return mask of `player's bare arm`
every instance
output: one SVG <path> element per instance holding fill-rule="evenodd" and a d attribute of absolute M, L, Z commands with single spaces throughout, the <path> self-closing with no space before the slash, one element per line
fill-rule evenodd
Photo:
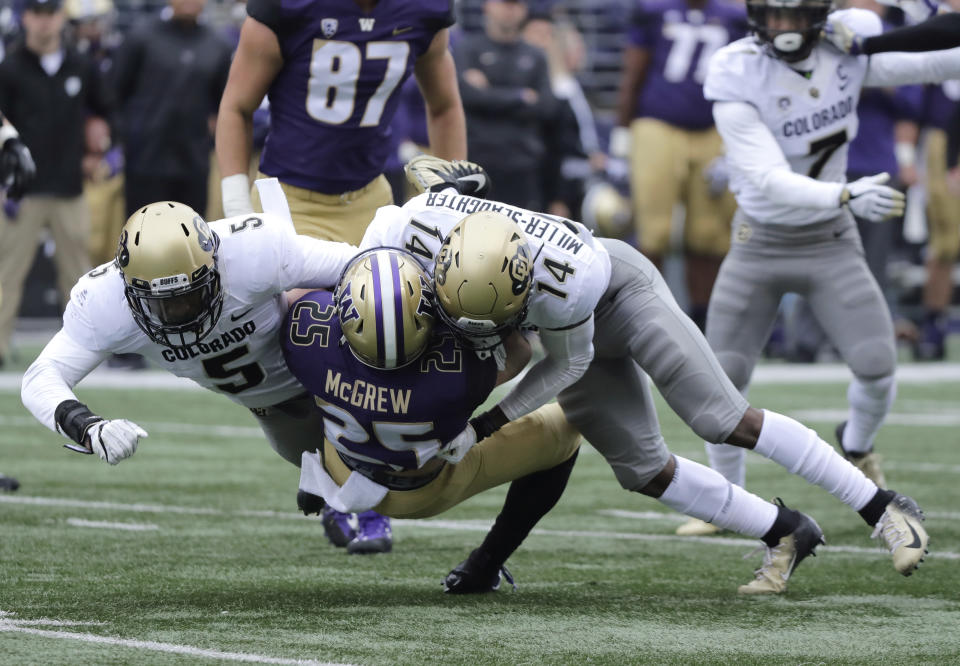
<path fill-rule="evenodd" d="M 617 111 L 617 125 L 612 131 L 610 141 L 610 151 L 613 156 L 624 158 L 629 155 L 629 127 L 634 115 L 637 98 L 644 82 L 651 59 L 651 54 L 649 49 L 631 46 L 625 49 L 623 57 L 623 69 L 619 85 Z"/>
<path fill-rule="evenodd" d="M 417 60 L 415 66 L 415 75 L 427 107 L 427 125 L 431 150 L 434 155 L 449 160 L 466 160 L 467 149 L 465 117 L 459 91 L 455 63 L 448 47 L 449 41 L 449 31 L 445 29 L 437 33 L 428 49 Z"/>
<path fill-rule="evenodd" d="M 228 199 L 245 200 L 246 209 L 253 210 L 249 203 L 249 185 L 247 173 L 252 148 L 253 126 L 253 113 L 260 105 L 270 86 L 283 64 L 283 58 L 276 35 L 270 28 L 249 16 L 244 21 L 238 46 L 220 105 L 216 128 L 216 151 L 219 168 L 224 179 L 237 185 L 223 184 L 224 206 L 227 210 Z M 229 210 L 227 215 L 243 211 Z"/>

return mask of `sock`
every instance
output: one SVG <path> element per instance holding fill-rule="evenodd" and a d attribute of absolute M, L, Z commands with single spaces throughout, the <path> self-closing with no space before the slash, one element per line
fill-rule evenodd
<path fill-rule="evenodd" d="M 867 380 L 854 377 L 848 388 L 847 395 L 850 408 L 841 446 L 845 452 L 855 454 L 865 454 L 872 451 L 875 437 L 896 396 L 896 384 L 894 375 L 877 379 Z"/>
<path fill-rule="evenodd" d="M 771 548 L 775 547 L 779 542 L 781 538 L 793 532 L 799 522 L 799 512 L 787 508 L 782 505 L 776 506 L 777 515 L 775 520 L 769 531 L 761 537 L 765 544 Z"/>
<path fill-rule="evenodd" d="M 741 447 L 725 444 L 717 444 L 705 442 L 705 447 L 710 467 L 720 473 L 730 482 L 741 487 L 745 487 L 745 458 L 746 450 Z"/>
<path fill-rule="evenodd" d="M 796 474 L 810 483 L 819 486 L 849 506 L 858 511 L 864 507 L 876 493 L 878 487 L 864 476 L 862 472 L 846 460 L 812 430 L 786 416 L 767 410 L 763 410 L 763 422 L 758 440 L 754 450 L 784 467 L 792 474 Z"/>
<path fill-rule="evenodd" d="M 858 512 L 868 525 L 875 526 L 888 505 L 897 494 L 891 490 L 878 489 L 873 498 L 861 509 Z"/>
<path fill-rule="evenodd" d="M 677 511 L 747 536 L 760 537 L 769 531 L 777 516 L 777 509 L 774 505 L 731 483 L 715 470 L 679 456 L 675 456 L 676 468 L 673 479 L 659 499 L 662 503 Z"/>
<path fill-rule="evenodd" d="M 549 469 L 536 472 L 515 480 L 511 483 L 502 509 L 493 526 L 479 548 L 489 555 L 491 563 L 499 568 L 519 546 L 540 519 L 555 506 L 567 484 L 578 454 L 579 448 L 569 459 Z"/>

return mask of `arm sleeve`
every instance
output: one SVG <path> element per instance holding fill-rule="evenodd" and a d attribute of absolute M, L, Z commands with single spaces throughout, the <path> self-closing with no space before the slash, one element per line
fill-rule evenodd
<path fill-rule="evenodd" d="M 508 420 L 514 420 L 536 409 L 583 376 L 594 356 L 592 341 L 594 332 L 594 318 L 592 313 L 587 320 L 571 328 L 563 329 L 540 329 L 540 338 L 546 353 L 545 357 L 530 368 L 517 384 L 499 404 Z"/>
<path fill-rule="evenodd" d="M 960 13 L 948 13 L 932 17 L 928 20 L 918 24 L 889 31 L 885 33 L 865 38 L 863 45 L 863 53 L 869 55 L 886 52 L 920 52 L 950 49 L 960 46 Z"/>
<path fill-rule="evenodd" d="M 62 329 L 49 342 L 38 357 L 29 367 L 24 374 L 21 389 L 21 398 L 24 405 L 38 421 L 51 430 L 58 432 L 54 417 L 57 406 L 65 400 L 77 400 L 76 396 L 71 389 L 106 358 L 107 353 L 88 350 L 72 338 Z"/>
<path fill-rule="evenodd" d="M 933 83 L 960 78 L 960 47 L 947 50 L 933 51 L 925 53 L 883 53 L 870 57 L 867 75 L 864 82 L 864 86 L 883 87 L 920 83 Z"/>
<path fill-rule="evenodd" d="M 279 266 L 279 290 L 286 290 L 298 287 L 315 288 L 330 288 L 336 285 L 345 266 L 358 251 L 356 247 L 344 242 L 333 242 L 295 234 L 285 227 L 281 244 L 281 258 Z"/>
<path fill-rule="evenodd" d="M 772 202 L 791 206 L 822 209 L 838 207 L 843 184 L 821 182 L 792 171 L 776 140 L 761 120 L 755 107 L 743 102 L 719 102 L 714 104 L 713 113 L 717 128 L 723 139 L 727 160 L 731 167 L 740 172 Z"/>

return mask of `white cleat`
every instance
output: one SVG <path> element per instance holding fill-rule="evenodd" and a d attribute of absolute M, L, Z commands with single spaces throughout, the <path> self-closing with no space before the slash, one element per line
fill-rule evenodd
<path fill-rule="evenodd" d="M 910 576 L 923 560 L 928 551 L 929 537 L 922 524 L 925 516 L 913 498 L 898 493 L 889 504 L 876 525 L 871 538 L 879 538 L 880 542 L 891 552 L 895 569 L 904 576 Z"/>
<path fill-rule="evenodd" d="M 724 530 L 710 523 L 697 518 L 690 518 L 688 521 L 678 527 L 675 532 L 678 536 L 709 536 L 716 535 Z"/>

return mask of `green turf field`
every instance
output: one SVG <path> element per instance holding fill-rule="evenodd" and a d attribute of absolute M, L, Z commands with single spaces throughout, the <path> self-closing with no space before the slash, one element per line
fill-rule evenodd
<path fill-rule="evenodd" d="M 19 492 L 0 496 L 0 664 L 326 663 L 377 664 L 707 664 L 942 664 L 960 662 L 960 381 L 902 385 L 890 421 L 878 439 L 891 486 L 916 498 L 927 512 L 932 554 L 912 578 L 900 577 L 858 516 L 835 499 L 754 455 L 749 457 L 748 486 L 763 497 L 777 497 L 817 517 L 829 544 L 797 570 L 785 597 L 737 598 L 736 587 L 750 579 L 762 555 L 742 559 L 755 544 L 736 537 L 685 539 L 672 536 L 681 519 L 648 498 L 620 491 L 602 458 L 585 446 L 564 498 L 509 563 L 520 589 L 467 599 L 441 594 L 440 579 L 481 540 L 504 498 L 501 489 L 482 495 L 433 520 L 395 523 L 392 555 L 350 556 L 326 544 L 319 521 L 295 513 L 297 472 L 269 449 L 248 412 L 211 393 L 137 389 L 133 373 L 128 390 L 87 389 L 79 394 L 96 412 L 133 419 L 151 432 L 135 456 L 115 467 L 61 449 L 61 439 L 33 422 L 13 389 L 0 390 L 0 471 L 17 476 L 24 485 Z M 753 403 L 801 416 L 831 441 L 833 427 L 845 406 L 844 382 L 797 385 L 759 385 L 752 392 Z M 664 431 L 675 452 L 704 462 L 702 446 L 674 415 L 661 408 Z"/>

